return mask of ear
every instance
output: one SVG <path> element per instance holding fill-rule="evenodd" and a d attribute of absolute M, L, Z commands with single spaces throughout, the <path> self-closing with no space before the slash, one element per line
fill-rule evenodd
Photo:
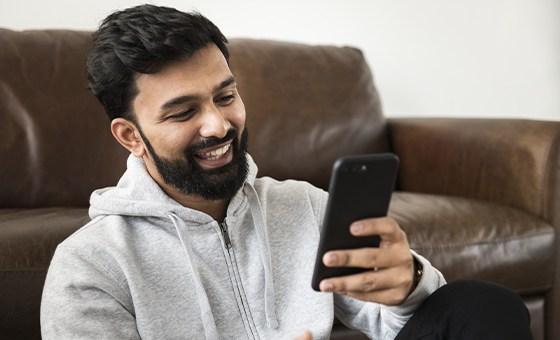
<path fill-rule="evenodd" d="M 114 118 L 111 123 L 111 131 L 116 140 L 124 147 L 128 150 L 134 155 L 138 157 L 143 157 L 146 151 L 143 141 L 137 128 L 135 124 L 130 121 L 123 118 Z"/>

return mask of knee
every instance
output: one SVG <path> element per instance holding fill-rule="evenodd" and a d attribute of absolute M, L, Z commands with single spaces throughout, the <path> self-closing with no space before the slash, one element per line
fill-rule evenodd
<path fill-rule="evenodd" d="M 507 288 L 491 283 L 468 280 L 452 281 L 434 292 L 420 307 L 399 334 L 399 339 L 416 339 L 418 334 L 423 335 L 430 335 L 435 339 L 477 339 L 481 340 L 492 339 L 532 339 L 528 311 L 520 297 L 514 292 Z"/>
<path fill-rule="evenodd" d="M 508 288 L 492 283 L 473 280 L 459 280 L 448 283 L 433 294 L 439 294 L 441 299 L 443 299 L 463 312 L 475 312 L 484 315 L 495 315 L 499 313 L 508 315 L 511 317 L 517 318 L 521 321 L 529 320 L 529 313 L 524 303 L 518 294 Z"/>

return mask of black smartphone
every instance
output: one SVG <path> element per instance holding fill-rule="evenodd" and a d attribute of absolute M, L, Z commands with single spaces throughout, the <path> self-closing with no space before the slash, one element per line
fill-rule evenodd
<path fill-rule="evenodd" d="M 356 237 L 351 234 L 349 228 L 354 221 L 369 218 L 383 217 L 387 214 L 396 179 L 399 161 L 396 155 L 388 153 L 350 156 L 338 159 L 334 164 L 329 187 L 329 196 L 325 213 L 312 281 L 312 288 L 319 292 L 319 283 L 325 278 L 355 274 L 369 269 L 361 268 L 332 268 L 324 266 L 322 259 L 326 251 L 341 249 L 352 249 L 368 247 L 378 247 L 380 240 L 378 236 L 364 237 Z"/>

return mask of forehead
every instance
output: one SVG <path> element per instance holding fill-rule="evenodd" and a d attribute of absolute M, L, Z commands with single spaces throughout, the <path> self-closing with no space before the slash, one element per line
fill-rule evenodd
<path fill-rule="evenodd" d="M 136 85 L 138 93 L 133 102 L 133 108 L 136 114 L 140 115 L 147 110 L 153 111 L 159 109 L 163 103 L 180 96 L 194 96 L 198 97 L 211 96 L 213 89 L 227 78 L 232 76 L 226 59 L 216 45 L 211 44 L 206 47 L 198 51 L 191 57 L 185 60 L 175 61 L 170 63 L 157 72 L 152 74 L 141 74 L 136 77 Z"/>

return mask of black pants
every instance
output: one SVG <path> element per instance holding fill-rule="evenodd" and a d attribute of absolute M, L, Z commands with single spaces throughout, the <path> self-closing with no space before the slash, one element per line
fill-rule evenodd
<path fill-rule="evenodd" d="M 527 309 L 518 295 L 506 288 L 493 284 L 476 281 L 463 280 L 452 282 L 442 287 L 432 294 L 419 308 L 399 333 L 396 340 L 414 339 L 431 340 L 518 340 L 533 339 L 530 328 L 530 317 Z"/>

